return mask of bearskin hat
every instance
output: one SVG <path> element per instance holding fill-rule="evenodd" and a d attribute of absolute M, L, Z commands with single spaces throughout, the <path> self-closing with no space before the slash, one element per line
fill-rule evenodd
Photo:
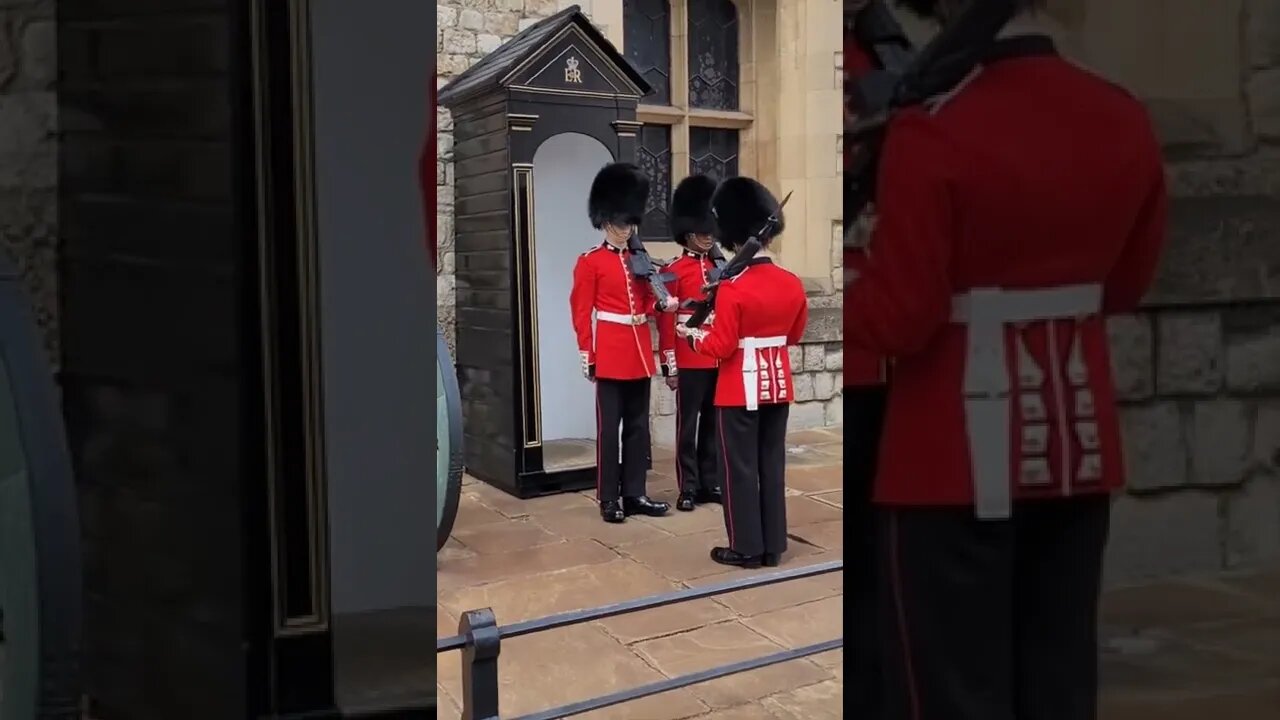
<path fill-rule="evenodd" d="M 721 182 L 710 201 L 716 219 L 718 240 L 727 250 L 734 251 L 751 236 L 759 232 L 770 217 L 777 215 L 778 223 L 769 239 L 765 239 L 765 245 L 784 230 L 785 222 L 778 201 L 767 188 L 752 178 L 742 177 L 732 177 Z"/>
<path fill-rule="evenodd" d="M 588 201 L 588 214 L 593 227 L 600 230 L 607 223 L 624 226 L 641 224 L 649 193 L 649 180 L 638 167 L 632 164 L 618 162 L 607 165 L 598 172 L 591 186 Z"/>
<path fill-rule="evenodd" d="M 705 175 L 693 175 L 686 178 L 680 182 L 673 193 L 670 223 L 675 242 L 683 246 L 687 243 L 687 234 L 714 234 L 716 230 L 716 222 L 711 210 L 711 200 L 717 187 L 717 181 Z"/>

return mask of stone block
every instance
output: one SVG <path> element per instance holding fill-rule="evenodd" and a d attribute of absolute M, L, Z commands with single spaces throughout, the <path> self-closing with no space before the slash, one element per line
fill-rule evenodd
<path fill-rule="evenodd" d="M 482 33 L 477 36 L 477 48 L 479 52 L 487 55 L 500 47 L 503 42 L 501 38 L 495 35 L 486 33 Z"/>
<path fill-rule="evenodd" d="M 843 355 L 844 353 L 842 345 L 830 344 L 826 346 L 825 355 L 824 366 L 826 370 L 837 371 L 843 370 Z"/>
<path fill-rule="evenodd" d="M 5 129 L 0 135 L 0 188 L 36 189 L 51 188 L 56 185 L 57 158 L 55 139 L 57 112 L 56 98 L 53 92 L 25 92 L 17 94 L 0 96 L 0 127 Z"/>
<path fill-rule="evenodd" d="M 806 328 L 802 338 L 802 343 L 825 342 L 833 342 L 842 340 L 843 322 L 843 313 L 842 308 L 815 308 L 811 307 Z"/>
<path fill-rule="evenodd" d="M 825 364 L 825 347 L 821 344 L 809 344 L 803 346 L 803 370 L 807 372 L 823 370 Z"/>
<path fill-rule="evenodd" d="M 829 400 L 839 391 L 840 385 L 839 378 L 835 373 L 823 371 L 813 374 L 813 386 L 814 398 L 818 400 Z"/>
<path fill-rule="evenodd" d="M 477 52 L 475 32 L 454 28 L 446 28 L 443 32 L 443 48 L 446 53 L 458 55 L 471 55 Z"/>
<path fill-rule="evenodd" d="M 793 375 L 795 398 L 797 402 L 807 402 L 815 399 L 814 374 L 807 373 Z"/>
<path fill-rule="evenodd" d="M 1170 195 L 1176 197 L 1215 196 L 1280 196 L 1280 154 L 1273 150 L 1262 149 L 1256 153 L 1243 158 L 1190 160 L 1173 164 L 1168 167 L 1168 187 Z"/>
<path fill-rule="evenodd" d="M 476 9 L 468 8 L 463 8 L 459 14 L 458 21 L 458 26 L 463 29 L 467 30 L 476 31 L 483 29 L 485 20 L 484 15 Z"/>
<path fill-rule="evenodd" d="M 794 371 L 799 372 L 803 367 L 803 346 L 788 346 L 789 361 Z"/>
<path fill-rule="evenodd" d="M 1255 414 L 1251 458 L 1254 467 L 1271 472 L 1280 472 L 1280 401 L 1272 400 L 1258 405 Z"/>
<path fill-rule="evenodd" d="M 437 3 L 437 28 L 440 29 L 456 27 L 459 20 L 459 11 L 455 8 L 447 6 Z"/>
<path fill-rule="evenodd" d="M 1252 440 L 1251 421 L 1252 410 L 1248 402 L 1232 399 L 1215 399 L 1196 403 L 1193 410 L 1190 436 L 1191 458 L 1191 483 L 1201 487 L 1239 484 L 1245 479 L 1250 465 Z"/>
<path fill-rule="evenodd" d="M 1272 0 L 1245 0 L 1247 19 L 1245 30 L 1249 62 L 1252 67 L 1259 68 L 1280 65 L 1280 4 Z"/>
<path fill-rule="evenodd" d="M 536 19 L 554 14 L 560 10 L 558 0 L 524 0 L 524 9 L 526 14 L 532 16 Z"/>
<path fill-rule="evenodd" d="M 1182 491 L 1151 497 L 1119 496 L 1113 505 L 1109 540 L 1105 556 L 1104 583 L 1109 586 L 1189 572 L 1212 572 L 1221 569 L 1223 563 L 1221 544 L 1223 530 L 1218 497 L 1212 493 L 1200 491 Z"/>
<path fill-rule="evenodd" d="M 818 401 L 793 403 L 789 412 L 788 430 L 791 431 L 822 428 L 826 426 L 826 410 L 825 403 Z"/>
<path fill-rule="evenodd" d="M 1171 100 L 1156 98 L 1146 102 L 1155 131 L 1163 147 L 1182 156 L 1235 156 L 1245 154 L 1254 148 L 1255 142 L 1249 127 L 1249 108 L 1243 100 L 1235 98 Z"/>
<path fill-rule="evenodd" d="M 19 70 L 18 49 L 7 31 L 6 23 L 0 22 L 0 91 L 7 90 L 11 81 L 17 76 Z"/>
<path fill-rule="evenodd" d="M 1146 299 L 1148 306 L 1185 305 L 1197 303 L 1265 300 L 1280 298 L 1280 243 L 1274 240 L 1280 236 L 1280 204 L 1270 197 L 1254 196 L 1250 197 L 1201 197 L 1173 198 L 1170 209 L 1170 235 L 1153 288 Z"/>
<path fill-rule="evenodd" d="M 1150 398 L 1154 390 L 1154 375 L 1153 362 L 1154 354 L 1151 318 L 1147 314 L 1113 316 L 1108 320 L 1107 325 L 1113 374 L 1117 394 L 1120 400 L 1136 401 Z"/>
<path fill-rule="evenodd" d="M 1160 394 L 1212 394 L 1221 388 L 1224 374 L 1222 325 L 1220 314 L 1211 312 L 1161 314 L 1158 318 L 1157 389 Z"/>
<path fill-rule="evenodd" d="M 825 422 L 827 427 L 840 426 L 844 424 L 843 396 L 839 394 L 826 403 L 825 408 Z"/>
<path fill-rule="evenodd" d="M 1181 413 L 1177 405 L 1171 402 L 1158 402 L 1153 404 L 1121 408 L 1120 413 L 1128 488 L 1137 493 L 1181 487 L 1187 484 L 1189 463 L 1187 438 Z"/>
<path fill-rule="evenodd" d="M 1254 133 L 1260 138 L 1267 140 L 1280 139 L 1280 67 L 1257 71 L 1247 81 L 1245 90 L 1250 109 L 1250 115 Z"/>
<path fill-rule="evenodd" d="M 1226 499 L 1226 538 L 1227 564 L 1231 566 L 1251 565 L 1272 560 L 1280 556 L 1280 478 L 1273 474 L 1259 474 L 1250 480 L 1240 492 L 1229 495 Z"/>
<path fill-rule="evenodd" d="M 1255 393 L 1280 391 L 1280 308 L 1249 308 L 1229 311 L 1225 317 L 1226 347 L 1226 380 L 1228 389 L 1235 393 Z"/>
<path fill-rule="evenodd" d="M 50 90 L 58 76 L 58 29 L 51 17 L 50 19 L 34 20 L 22 27 L 18 42 L 19 50 L 22 55 L 22 71 L 18 78 L 18 86 L 35 90 Z"/>
<path fill-rule="evenodd" d="M 491 13 L 485 17 L 485 23 L 484 28 L 486 32 L 506 38 L 514 35 L 518 30 L 519 15 L 511 13 Z"/>

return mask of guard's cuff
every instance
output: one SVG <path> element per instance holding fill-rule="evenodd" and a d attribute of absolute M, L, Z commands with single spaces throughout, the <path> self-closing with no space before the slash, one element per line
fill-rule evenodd
<path fill-rule="evenodd" d="M 686 338 L 691 349 L 697 351 L 697 343 L 703 340 L 708 335 L 708 331 L 700 327 L 701 328 L 691 328 Z"/>
<path fill-rule="evenodd" d="M 662 375 L 667 378 L 678 375 L 678 368 L 676 364 L 675 350 L 667 350 L 663 352 L 663 361 L 661 365 Z"/>
<path fill-rule="evenodd" d="M 586 351 L 580 351 L 580 366 L 584 377 L 590 378 L 594 376 L 594 363 L 590 352 Z"/>

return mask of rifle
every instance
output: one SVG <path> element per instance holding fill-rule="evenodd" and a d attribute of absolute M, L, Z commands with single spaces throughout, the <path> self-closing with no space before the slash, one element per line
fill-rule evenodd
<path fill-rule="evenodd" d="M 775 231 L 779 223 L 782 209 L 786 205 L 794 191 L 787 194 L 779 205 L 778 212 L 768 218 L 757 233 L 749 237 L 729 261 L 719 266 L 710 273 L 708 284 L 702 289 L 706 297 L 701 300 L 687 300 L 682 303 L 682 309 L 694 308 L 691 316 L 684 325 L 689 328 L 697 328 L 704 324 L 714 308 L 715 300 L 719 284 L 725 280 L 733 278 L 745 270 L 749 263 L 761 249 L 764 243 Z"/>
<path fill-rule="evenodd" d="M 645 280 L 649 283 L 657 301 L 660 310 L 671 296 L 665 284 L 675 279 L 675 275 L 670 273 L 661 273 L 661 268 L 666 267 L 663 263 L 653 260 L 639 237 L 638 228 L 634 228 L 628 241 L 630 272 L 637 278 Z"/>
<path fill-rule="evenodd" d="M 982 54 L 1017 11 L 1016 0 L 974 0 L 956 20 L 943 28 L 939 34 L 918 53 L 913 54 L 902 30 L 883 0 L 872 0 L 857 16 L 855 28 L 856 39 L 878 60 L 882 69 L 860 80 L 852 91 L 861 104 L 858 120 L 845 128 L 845 142 L 859 143 L 859 151 L 846 175 L 844 206 L 846 228 L 854 228 L 859 217 L 874 197 L 876 173 L 887 125 L 898 112 L 924 103 L 954 88 L 972 72 Z M 852 233 L 845 231 L 845 247 L 857 246 Z"/>

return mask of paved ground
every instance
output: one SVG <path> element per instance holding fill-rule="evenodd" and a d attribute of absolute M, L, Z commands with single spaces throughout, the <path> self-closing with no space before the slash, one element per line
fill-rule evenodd
<path fill-rule="evenodd" d="M 453 635 L 461 611 L 488 606 L 505 623 L 726 579 L 733 572 L 708 560 L 707 549 L 725 539 L 718 506 L 656 519 L 632 519 L 620 527 L 602 524 L 589 493 L 520 501 L 481 483 L 467 482 L 453 539 L 438 558 L 438 634 Z M 1104 720 L 1183 720 L 1214 715 L 1229 720 L 1270 720 L 1280 705 L 1280 568 L 1236 577 L 1178 581 L 1111 591 L 1105 601 Z M 514 716 L 842 634 L 843 580 L 830 575 L 759 590 L 737 593 L 508 641 L 501 655 L 503 716 Z M 582 716 L 586 718 L 761 720 L 818 720 L 841 717 L 842 655 L 834 652 L 727 678 Z M 794 543 L 782 566 L 793 567 L 842 556 L 841 430 L 795 432 L 790 438 L 788 514 L 791 532 L 807 543 Z M 440 718 L 459 717 L 460 669 L 457 653 L 441 655 L 439 668 Z M 673 501 L 669 450 L 656 450 L 650 494 Z"/>

